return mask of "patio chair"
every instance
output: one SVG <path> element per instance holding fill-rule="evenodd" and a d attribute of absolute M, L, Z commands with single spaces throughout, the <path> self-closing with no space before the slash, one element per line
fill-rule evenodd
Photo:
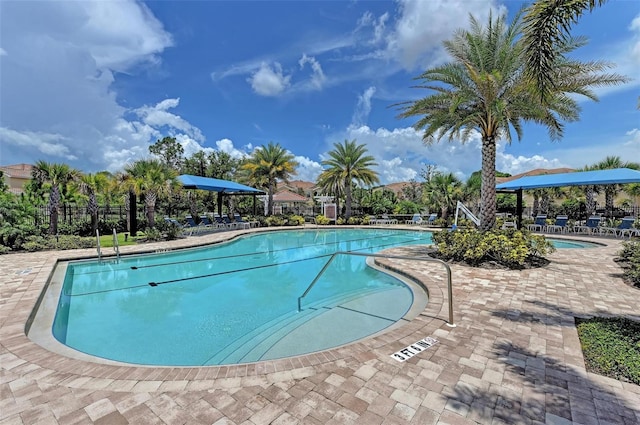
<path fill-rule="evenodd" d="M 378 224 L 380 224 L 380 222 L 377 218 L 376 216 L 370 215 L 369 218 L 369 225 Z"/>
<path fill-rule="evenodd" d="M 635 218 L 631 216 L 622 217 L 622 221 L 619 226 L 615 227 L 601 226 L 600 229 L 600 234 L 605 235 L 610 234 L 615 237 L 629 235 L 629 237 L 636 235 L 640 235 L 640 230 L 632 228 L 635 221 Z"/>
<path fill-rule="evenodd" d="M 219 227 L 224 228 L 230 229 L 231 227 L 231 225 L 227 224 L 223 219 L 218 213 L 214 213 L 214 215 L 213 217 L 215 221 Z"/>
<path fill-rule="evenodd" d="M 409 224 L 419 225 L 422 224 L 423 220 L 420 214 L 416 213 L 415 213 L 412 218 L 412 219 L 406 222 Z"/>
<path fill-rule="evenodd" d="M 201 223 L 203 224 L 205 228 L 217 229 L 223 227 L 225 227 L 211 221 L 208 215 L 204 214 L 200 216 Z"/>
<path fill-rule="evenodd" d="M 590 216 L 584 225 L 578 225 L 574 226 L 574 232 L 579 233 L 586 233 L 592 235 L 596 234 L 600 234 L 599 224 L 600 226 L 601 216 Z"/>
<path fill-rule="evenodd" d="M 222 214 L 222 219 L 225 224 L 226 225 L 230 228 L 237 228 L 239 224 L 231 220 L 230 219 L 227 214 Z"/>
<path fill-rule="evenodd" d="M 423 220 L 422 225 L 433 226 L 435 225 L 435 221 L 437 220 L 437 213 L 431 213 L 427 219 L 425 220 Z"/>
<path fill-rule="evenodd" d="M 568 216 L 564 215 L 558 215 L 555 219 L 555 223 L 545 227 L 545 231 L 551 233 L 551 232 L 555 233 L 559 232 L 560 233 L 564 233 L 568 232 Z"/>
<path fill-rule="evenodd" d="M 204 225 L 196 223 L 194 218 L 190 215 L 185 215 L 185 219 L 192 230 L 192 234 L 194 232 L 199 232 L 204 229 Z"/>
<path fill-rule="evenodd" d="M 176 220 L 168 217 L 164 217 L 165 222 L 169 224 L 174 226 L 180 230 L 180 234 L 183 236 L 191 236 L 193 229 L 190 225 L 186 224 L 182 224 Z"/>
<path fill-rule="evenodd" d="M 382 224 L 397 224 L 398 222 L 398 220 L 396 219 L 390 218 L 388 214 L 382 214 L 381 218 L 382 222 Z"/>
<path fill-rule="evenodd" d="M 501 227 L 502 230 L 510 228 L 516 229 L 517 227 L 517 225 L 515 221 L 504 221 Z"/>
<path fill-rule="evenodd" d="M 251 228 L 252 226 L 251 222 L 246 222 L 248 221 L 243 220 L 239 213 L 234 213 L 234 220 L 236 224 L 237 222 L 238 227 L 243 226 L 241 227 L 245 229 L 247 228 Z"/>
<path fill-rule="evenodd" d="M 529 224 L 527 225 L 527 229 L 531 231 L 542 231 L 546 227 L 546 223 L 547 215 L 537 215 L 533 224 Z"/>

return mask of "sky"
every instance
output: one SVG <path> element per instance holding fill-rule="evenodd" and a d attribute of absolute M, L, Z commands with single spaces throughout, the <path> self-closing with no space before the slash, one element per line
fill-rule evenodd
<path fill-rule="evenodd" d="M 413 119 L 399 119 L 396 104 L 428 96 L 428 91 L 412 87 L 424 69 L 450 61 L 441 44 L 458 29 L 468 27 L 470 14 L 485 23 L 490 13 L 514 15 L 524 3 L 513 0 L 286 1 L 14 1 L 0 0 L 0 165 L 44 161 L 66 163 L 84 172 L 117 171 L 138 159 L 149 157 L 149 145 L 166 136 L 175 137 L 189 156 L 198 151 L 220 150 L 240 159 L 268 142 L 278 143 L 293 154 L 299 164 L 293 179 L 315 181 L 333 144 L 353 140 L 366 145 L 382 184 L 419 179 L 427 164 L 465 179 L 481 166 L 480 139 L 476 136 L 466 143 L 442 141 L 426 147 Z M 589 43 L 574 53 L 581 60 L 604 60 L 615 64 L 613 71 L 631 78 L 625 85 L 597 90 L 600 102 L 580 99 L 581 121 L 566 124 L 562 141 L 551 141 L 544 127 L 526 123 L 522 140 L 498 141 L 496 169 L 515 174 L 538 168 L 583 167 L 615 154 L 625 160 L 640 161 L 640 112 L 637 108 L 640 91 L 640 2 L 636 0 L 613 0 L 582 18 L 571 33 L 588 37 Z"/>

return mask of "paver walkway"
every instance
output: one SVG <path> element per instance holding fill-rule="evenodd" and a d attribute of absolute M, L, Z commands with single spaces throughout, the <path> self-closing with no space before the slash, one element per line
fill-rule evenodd
<path fill-rule="evenodd" d="M 0 425 L 9 424 L 337 424 L 540 424 L 640 424 L 640 387 L 586 372 L 574 324 L 574 316 L 621 315 L 640 321 L 640 291 L 623 284 L 614 257 L 620 242 L 612 240 L 598 240 L 608 245 L 599 248 L 557 250 L 546 268 L 520 271 L 486 270 L 453 265 L 456 328 L 447 327 L 446 283 L 437 265 L 386 259 L 387 264 L 420 279 L 430 291 L 430 301 L 424 312 L 403 327 L 343 348 L 290 359 L 237 366 L 196 368 L 115 366 L 69 359 L 46 350 L 25 337 L 25 325 L 57 259 L 94 255 L 95 250 L 0 255 Z M 394 352 L 429 335 L 440 341 L 402 364 L 389 356 Z M 152 250 L 215 241 L 234 233 L 226 232 L 161 244 L 123 248 L 124 253 L 147 248 Z M 391 250 L 399 254 L 421 254 L 423 246 Z"/>

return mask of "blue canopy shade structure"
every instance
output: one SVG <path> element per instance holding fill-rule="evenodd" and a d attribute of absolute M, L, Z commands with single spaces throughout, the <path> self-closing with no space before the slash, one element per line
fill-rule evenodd
<path fill-rule="evenodd" d="M 500 192 L 515 191 L 517 198 L 517 227 L 521 229 L 522 223 L 522 215 L 523 209 L 522 196 L 523 190 L 552 187 L 579 186 L 606 185 L 636 183 L 640 183 L 640 171 L 624 168 L 553 174 L 531 176 L 527 176 L 514 180 L 501 183 L 496 186 L 496 190 Z"/>
<path fill-rule="evenodd" d="M 553 174 L 545 175 L 527 176 L 507 182 L 501 183 L 496 186 L 496 190 L 522 190 L 550 187 L 601 185 L 636 183 L 640 182 L 640 171 L 624 168 L 613 169 Z"/>
<path fill-rule="evenodd" d="M 222 196 L 245 195 L 253 195 L 253 214 L 256 215 L 256 196 L 265 194 L 264 191 L 231 181 L 184 174 L 177 177 L 185 189 L 196 189 L 217 192 L 217 197 L 218 213 L 222 215 Z"/>
<path fill-rule="evenodd" d="M 177 177 L 185 189 L 197 189 L 210 191 L 221 192 L 227 195 L 260 195 L 265 193 L 264 191 L 257 189 L 231 181 L 204 177 L 184 174 Z"/>

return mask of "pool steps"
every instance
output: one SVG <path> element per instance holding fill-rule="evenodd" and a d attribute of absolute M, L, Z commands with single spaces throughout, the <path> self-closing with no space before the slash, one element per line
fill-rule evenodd
<path fill-rule="evenodd" d="M 223 349 L 207 360 L 206 365 L 244 363 L 258 361 L 275 345 L 292 331 L 313 319 L 351 301 L 374 294 L 396 289 L 396 285 L 388 287 L 352 290 L 306 304 L 301 312 L 293 311 L 275 318 L 241 337 Z"/>

